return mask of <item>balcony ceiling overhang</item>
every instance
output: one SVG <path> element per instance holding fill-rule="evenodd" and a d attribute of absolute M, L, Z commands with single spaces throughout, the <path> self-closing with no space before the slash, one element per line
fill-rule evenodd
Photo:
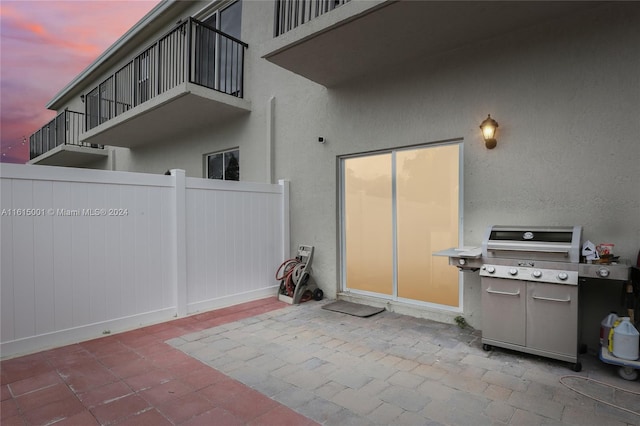
<path fill-rule="evenodd" d="M 62 144 L 56 147 L 35 158 L 31 159 L 27 164 L 47 165 L 55 166 L 78 167 L 82 167 L 97 161 L 108 157 L 108 151 L 104 149 L 81 146 L 69 145 Z"/>
<path fill-rule="evenodd" d="M 250 101 L 229 95 L 191 83 L 183 83 L 94 128 L 83 133 L 80 138 L 83 143 L 97 144 L 131 148 L 155 143 L 164 143 L 174 140 L 179 142 L 180 137 L 188 133 L 208 127 L 218 125 L 236 117 L 250 112 Z"/>
<path fill-rule="evenodd" d="M 327 87 L 335 86 L 363 75 L 385 64 L 401 63 L 417 57 L 437 54 L 551 20 L 557 17 L 600 5 L 603 2 L 561 1 L 489 2 L 481 1 L 379 1 L 351 1 L 276 38 L 265 45 L 263 57 L 273 63 Z"/>

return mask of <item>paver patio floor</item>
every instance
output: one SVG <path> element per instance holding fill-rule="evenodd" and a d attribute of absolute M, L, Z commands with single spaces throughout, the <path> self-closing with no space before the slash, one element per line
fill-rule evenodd
<path fill-rule="evenodd" d="M 566 388 L 560 380 L 585 393 L 630 409 L 640 411 L 640 383 L 619 379 L 613 366 L 601 363 L 594 356 L 583 355 L 583 372 L 573 373 L 566 363 L 499 349 L 486 353 L 481 347 L 479 332 L 386 311 L 366 319 L 320 309 L 326 301 L 291 306 L 269 298 L 1 362 L 2 392 L 1 425 L 112 425 L 344 425 L 484 425 L 640 425 L 640 417 Z M 580 380 L 587 376 L 637 393 L 627 392 Z"/>
<path fill-rule="evenodd" d="M 163 342 L 169 339 L 287 307 L 274 297 L 193 316 L 17 358 L 1 361 L 1 424 L 5 426 L 16 425 L 133 425 L 137 426 L 188 425 L 313 425 L 313 421 Z"/>
<path fill-rule="evenodd" d="M 321 424 L 332 425 L 557 425 L 640 425 L 640 417 L 604 403 L 608 402 L 640 413 L 640 381 L 626 381 L 618 377 L 615 367 L 600 362 L 595 356 L 586 354 L 581 357 L 583 369 L 579 374 L 570 370 L 572 364 L 497 348 L 489 352 L 482 350 L 480 331 L 384 311 L 367 319 L 321 309 L 328 300 L 292 306 L 172 339 L 169 343 L 207 364 Z M 567 385 L 601 401 L 580 394 L 561 383 L 561 379 Z M 613 389 L 609 385 L 617 386 L 627 391 Z"/>

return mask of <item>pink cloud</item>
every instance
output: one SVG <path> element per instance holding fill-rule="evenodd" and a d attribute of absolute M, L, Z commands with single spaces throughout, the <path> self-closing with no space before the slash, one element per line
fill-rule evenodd
<path fill-rule="evenodd" d="M 0 145 L 2 154 L 0 161 L 11 161 L 24 162 L 28 160 L 28 147 L 23 146 L 22 141 L 45 124 L 55 116 L 55 112 L 44 109 L 46 103 L 80 72 L 157 4 L 158 0 L 142 1 L 23 1 L 3 0 L 0 4 L 0 60 L 2 64 L 0 71 Z"/>

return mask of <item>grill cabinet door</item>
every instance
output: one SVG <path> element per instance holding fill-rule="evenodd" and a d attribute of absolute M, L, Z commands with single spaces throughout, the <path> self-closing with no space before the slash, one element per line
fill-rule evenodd
<path fill-rule="evenodd" d="M 527 293 L 527 347 L 533 348 L 549 352 L 567 355 L 575 357 L 577 353 L 578 286 L 528 282 Z"/>
<path fill-rule="evenodd" d="M 482 287 L 482 294 L 481 298 L 483 323 L 482 338 L 524 346 L 526 342 L 525 334 L 526 330 L 526 307 L 526 281 L 521 281 L 487 277 L 482 277 L 481 283 Z"/>

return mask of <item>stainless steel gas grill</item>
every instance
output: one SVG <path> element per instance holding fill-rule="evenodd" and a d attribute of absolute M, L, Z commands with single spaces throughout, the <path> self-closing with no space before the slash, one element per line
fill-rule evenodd
<path fill-rule="evenodd" d="M 573 363 L 573 370 L 580 371 L 581 365 L 578 359 L 580 338 L 579 327 L 586 319 L 579 316 L 579 287 L 589 282 L 605 284 L 615 282 L 627 283 L 630 278 L 629 262 L 623 261 L 607 264 L 592 264 L 580 263 L 582 226 L 555 227 L 535 226 L 494 226 L 487 227 L 481 247 L 450 248 L 433 254 L 448 257 L 449 263 L 464 272 L 480 271 L 481 280 L 482 332 L 483 349 L 490 350 L 494 346 L 540 355 Z M 596 318 L 595 328 L 599 326 L 600 318 Z"/>
<path fill-rule="evenodd" d="M 561 360 L 573 363 L 573 371 L 580 371 L 581 365 L 578 361 L 578 282 L 581 238 L 582 230 L 581 226 L 561 227 L 490 226 L 486 231 L 482 246 L 482 259 L 484 263 L 480 268 L 482 295 L 482 341 L 484 350 L 491 350 L 492 345 Z"/>

